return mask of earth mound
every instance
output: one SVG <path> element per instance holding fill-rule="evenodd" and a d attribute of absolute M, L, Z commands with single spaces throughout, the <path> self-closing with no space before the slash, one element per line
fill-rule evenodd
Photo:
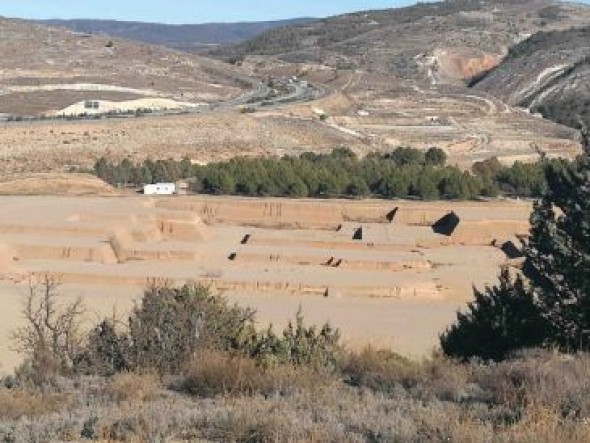
<path fill-rule="evenodd" d="M 0 178 L 0 195 L 111 195 L 117 195 L 118 193 L 114 188 L 101 180 L 89 174 L 67 173 L 36 173 L 38 174 L 13 175 Z"/>

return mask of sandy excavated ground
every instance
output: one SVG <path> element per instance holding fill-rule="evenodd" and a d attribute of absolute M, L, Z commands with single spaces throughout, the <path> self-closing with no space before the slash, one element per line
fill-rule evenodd
<path fill-rule="evenodd" d="M 527 232 L 530 204 L 520 202 L 462 203 L 429 203 L 381 201 L 331 201 L 194 197 L 153 198 L 140 196 L 98 197 L 14 197 L 0 197 L 0 244 L 2 259 L 0 263 L 0 360 L 6 362 L 6 371 L 18 360 L 10 349 L 9 334 L 20 321 L 18 301 L 27 290 L 29 281 L 49 274 L 58 277 L 67 296 L 83 295 L 92 313 L 90 321 L 113 313 L 124 314 L 148 283 L 202 283 L 238 302 L 259 309 L 261 322 L 283 325 L 301 305 L 310 322 L 330 321 L 340 328 L 353 346 L 372 342 L 389 345 L 406 354 L 423 355 L 435 345 L 438 333 L 454 320 L 454 311 L 470 298 L 472 282 L 479 286 L 494 281 L 501 266 L 509 262 L 503 251 L 491 245 L 494 240 L 503 241 Z M 452 210 L 462 219 L 452 235 L 434 234 L 431 225 Z M 362 239 L 352 239 L 361 228 Z"/>

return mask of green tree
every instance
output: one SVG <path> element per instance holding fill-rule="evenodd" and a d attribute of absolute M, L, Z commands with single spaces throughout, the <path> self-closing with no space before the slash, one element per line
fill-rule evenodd
<path fill-rule="evenodd" d="M 365 181 L 360 177 L 354 177 L 349 183 L 346 188 L 346 195 L 362 198 L 367 197 L 370 193 L 369 187 Z"/>
<path fill-rule="evenodd" d="M 439 192 L 435 178 L 432 172 L 426 167 L 419 176 L 416 183 L 415 188 L 413 193 L 417 196 L 424 200 L 434 200 L 439 198 Z"/>
<path fill-rule="evenodd" d="M 288 195 L 294 197 L 306 197 L 309 195 L 309 191 L 306 185 L 300 178 L 296 178 L 293 182 L 289 184 L 288 189 Z"/>
<path fill-rule="evenodd" d="M 149 165 L 144 162 L 144 163 L 141 167 L 140 172 L 140 176 L 141 184 L 151 184 L 153 183 L 153 179 L 151 171 L 149 167 Z"/>
<path fill-rule="evenodd" d="M 472 167 L 472 172 L 477 175 L 483 176 L 494 177 L 504 168 L 499 161 L 497 157 L 492 157 L 485 160 L 474 163 Z"/>
<path fill-rule="evenodd" d="M 105 157 L 102 157 L 95 163 L 94 168 L 94 174 L 99 178 L 105 181 L 107 181 L 108 177 L 108 171 L 109 165 Z"/>
<path fill-rule="evenodd" d="M 428 149 L 424 156 L 425 164 L 433 166 L 444 166 L 447 160 L 447 156 L 444 150 L 436 147 L 433 147 Z"/>
<path fill-rule="evenodd" d="M 498 359 L 504 358 L 511 351 L 524 347 L 535 345 L 557 346 L 564 351 L 588 350 L 590 346 L 590 138 L 585 130 L 583 136 L 584 154 L 573 164 L 566 166 L 561 162 L 546 162 L 545 169 L 547 188 L 542 198 L 535 202 L 529 237 L 524 246 L 525 260 L 523 271 L 529 282 L 526 288 L 520 277 L 513 283 L 506 274 L 502 274 L 499 287 L 488 288 L 484 294 L 476 291 L 474 303 L 470 304 L 468 314 L 458 314 L 457 322 L 441 337 L 441 345 L 447 354 L 464 358 L 475 356 Z"/>
<path fill-rule="evenodd" d="M 538 346 L 544 343 L 546 336 L 548 324 L 535 304 L 533 297 L 525 287 L 523 280 L 519 275 L 514 281 L 507 270 L 501 273 L 499 285 L 488 287 L 482 292 L 474 289 L 474 301 L 469 302 L 467 312 L 458 312 L 456 322 L 442 334 L 440 340 L 443 351 L 449 356 L 465 360 L 477 357 L 487 360 L 502 360 L 509 356 L 511 352 L 519 349 Z"/>
<path fill-rule="evenodd" d="M 170 173 L 167 166 L 166 162 L 162 161 L 163 160 L 159 160 L 155 163 L 155 167 L 152 170 L 152 176 L 153 180 L 157 183 L 167 182 L 171 180 Z"/>
<path fill-rule="evenodd" d="M 424 154 L 420 150 L 412 148 L 406 147 L 399 147 L 391 153 L 390 157 L 398 166 L 415 165 L 420 165 L 424 163 Z"/>
<path fill-rule="evenodd" d="M 236 306 L 230 306 L 223 298 L 210 293 L 206 287 L 185 286 L 177 289 L 167 288 L 150 288 L 145 293 L 141 304 L 132 313 L 129 320 L 128 339 L 130 343 L 128 360 L 130 368 L 152 368 L 164 373 L 178 373 L 182 367 L 197 350 L 205 348 L 248 353 L 256 339 L 256 333 L 253 322 L 254 311 Z"/>
<path fill-rule="evenodd" d="M 393 172 L 381 180 L 380 191 L 384 196 L 388 197 L 403 198 L 409 196 L 409 190 L 411 182 L 407 174 L 402 170 L 398 170 Z"/>
<path fill-rule="evenodd" d="M 447 199 L 465 200 L 473 197 L 470 188 L 470 176 L 467 174 L 462 174 L 459 170 L 453 169 L 449 171 L 448 176 L 443 179 L 441 183 L 441 192 Z"/>
<path fill-rule="evenodd" d="M 546 169 L 547 189 L 544 195 L 535 205 L 531 220 L 530 236 L 525 249 L 526 262 L 525 268 L 540 307 L 553 327 L 555 344 L 566 350 L 587 350 L 590 346 L 590 137 L 585 130 L 583 136 L 584 153 L 575 164 L 565 168 L 559 163 L 549 163 Z"/>
<path fill-rule="evenodd" d="M 232 177 L 229 173 L 224 170 L 216 169 L 212 169 L 203 181 L 204 188 L 207 192 L 224 195 L 231 194 L 234 192 L 235 188 L 234 181 Z"/>
<path fill-rule="evenodd" d="M 125 158 L 120 164 L 118 168 L 119 172 L 118 173 L 119 182 L 126 188 L 133 176 L 134 165 L 132 163 L 128 158 Z"/>

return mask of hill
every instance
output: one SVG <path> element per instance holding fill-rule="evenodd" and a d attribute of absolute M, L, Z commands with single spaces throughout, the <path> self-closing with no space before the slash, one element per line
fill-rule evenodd
<path fill-rule="evenodd" d="M 511 104 L 527 108 L 532 112 L 541 114 L 551 120 L 574 127 L 579 127 L 579 116 L 590 126 L 590 27 L 560 31 L 541 32 L 513 47 L 508 55 L 500 65 L 489 73 L 475 85 L 475 89 L 491 93 Z"/>
<path fill-rule="evenodd" d="M 59 110 L 78 102 L 89 100 L 107 100 L 114 101 L 155 98 L 194 103 L 205 103 L 222 100 L 239 94 L 251 85 L 238 69 L 214 60 L 158 46 L 148 45 L 110 37 L 82 34 L 67 30 L 52 28 L 27 21 L 0 18 L 0 64 L 3 68 L 0 77 L 0 113 L 21 115 L 26 114 L 42 114 L 52 110 Z"/>
<path fill-rule="evenodd" d="M 364 69 L 405 78 L 420 78 L 428 80 L 449 81 L 469 79 L 496 65 L 514 44 L 541 30 L 566 29 L 572 26 L 582 26 L 590 21 L 590 8 L 580 5 L 537 0 L 511 0 L 478 2 L 466 0 L 454 0 L 442 2 L 419 4 L 403 8 L 360 12 L 272 30 L 245 42 L 212 51 L 212 55 L 227 59 L 258 55 L 273 56 L 283 61 L 323 63 L 335 68 Z"/>
<path fill-rule="evenodd" d="M 189 51 L 198 51 L 222 44 L 235 43 L 247 40 L 274 28 L 311 22 L 312 18 L 297 18 L 288 20 L 256 22 L 191 24 L 173 25 L 168 24 L 107 20 L 78 19 L 74 20 L 60 20 L 56 19 L 39 21 L 40 23 L 52 26 L 63 27 L 78 32 L 90 34 L 101 34 L 121 38 L 166 46 L 175 49 Z"/>

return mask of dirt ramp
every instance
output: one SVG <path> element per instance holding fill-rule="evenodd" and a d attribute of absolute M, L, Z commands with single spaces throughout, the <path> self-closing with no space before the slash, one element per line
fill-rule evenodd
<path fill-rule="evenodd" d="M 116 258 L 117 263 L 122 264 L 131 261 L 166 261 L 170 262 L 179 261 L 195 261 L 199 256 L 198 252 L 190 248 L 182 250 L 167 248 L 166 242 L 151 244 L 140 243 L 135 241 L 132 235 L 129 231 L 119 230 L 109 237 L 108 243 Z"/>
<path fill-rule="evenodd" d="M 169 214 L 158 214 L 156 221 L 157 226 L 160 233 L 165 239 L 191 241 L 198 241 L 202 242 L 210 239 L 210 233 L 208 228 L 200 217 L 192 213 L 182 214 L 171 213 Z"/>
<path fill-rule="evenodd" d="M 111 229 L 107 226 L 98 226 L 83 225 L 79 224 L 75 226 L 49 226 L 21 224 L 14 224 L 0 224 L 0 234 L 15 234 L 20 235 L 22 234 L 38 236 L 63 237 L 61 236 L 90 237 L 101 236 L 107 233 Z"/>
<path fill-rule="evenodd" d="M 381 204 L 365 203 L 364 202 L 359 204 L 343 203 L 340 206 L 342 216 L 345 221 L 357 223 L 391 223 L 395 216 L 398 208 L 389 208 Z"/>

